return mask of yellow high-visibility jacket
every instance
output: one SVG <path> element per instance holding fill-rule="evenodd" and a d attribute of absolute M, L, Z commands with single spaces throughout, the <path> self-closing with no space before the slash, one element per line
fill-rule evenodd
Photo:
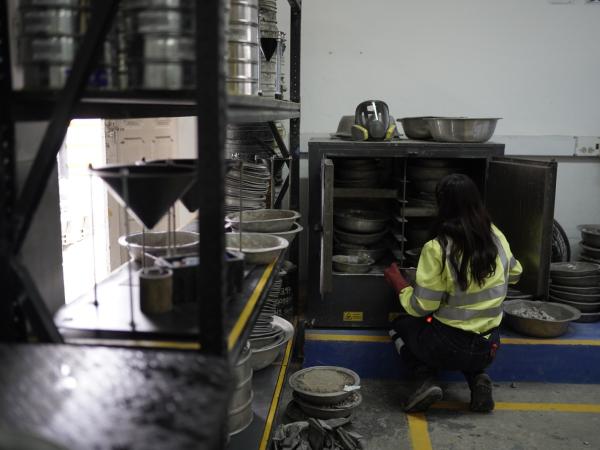
<path fill-rule="evenodd" d="M 450 326 L 478 333 L 482 333 L 498 326 L 502 319 L 502 303 L 506 296 L 508 285 L 517 283 L 522 272 L 522 266 L 513 256 L 506 238 L 498 228 L 492 225 L 492 229 L 498 250 L 495 272 L 484 281 L 483 285 L 470 281 L 466 291 L 462 291 L 458 284 L 457 279 L 448 257 L 442 272 L 442 250 L 449 256 L 449 249 L 444 250 L 438 240 L 431 240 L 423 246 L 417 269 L 415 287 L 407 287 L 400 292 L 400 303 L 411 316 L 420 317 L 432 314 L 439 321 Z"/>

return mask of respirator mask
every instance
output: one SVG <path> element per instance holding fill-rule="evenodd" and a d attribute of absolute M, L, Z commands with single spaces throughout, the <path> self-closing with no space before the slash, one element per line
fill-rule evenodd
<path fill-rule="evenodd" d="M 353 139 L 358 140 L 390 140 L 393 136 L 396 130 L 396 125 L 390 118 L 388 105 L 385 102 L 377 100 L 371 100 L 360 103 L 357 107 L 355 113 L 355 123 L 352 127 L 351 131 Z"/>

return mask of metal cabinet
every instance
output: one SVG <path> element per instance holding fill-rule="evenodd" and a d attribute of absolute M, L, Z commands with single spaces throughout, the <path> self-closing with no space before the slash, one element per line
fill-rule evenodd
<path fill-rule="evenodd" d="M 399 313 L 399 301 L 383 279 L 383 268 L 396 259 L 405 265 L 406 228 L 427 216 L 435 216 L 435 209 L 428 211 L 413 208 L 413 201 L 407 194 L 411 186 L 407 179 L 407 168 L 414 164 L 429 164 L 442 159 L 450 162 L 450 166 L 460 166 L 477 184 L 495 223 L 507 236 L 513 252 L 524 266 L 524 273 L 518 289 L 540 298 L 546 295 L 549 275 L 556 175 L 556 163 L 504 158 L 504 145 L 495 143 L 473 144 L 461 144 L 403 140 L 387 142 L 352 142 L 333 139 L 317 139 L 309 141 L 309 290 L 306 318 L 316 326 L 327 327 L 386 327 Z M 334 253 L 334 209 L 340 206 L 359 205 L 391 212 L 394 219 L 389 232 L 397 238 L 390 241 L 396 252 L 390 252 L 366 274 L 337 273 L 332 268 L 332 257 Z M 386 171 L 397 170 L 395 183 L 383 181 L 376 187 L 340 187 L 336 182 L 336 163 L 340 166 L 347 159 L 376 159 L 381 170 L 381 179 L 386 180 Z"/>

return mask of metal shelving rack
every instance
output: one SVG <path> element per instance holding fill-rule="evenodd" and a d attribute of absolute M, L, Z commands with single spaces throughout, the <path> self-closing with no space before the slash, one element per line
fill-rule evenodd
<path fill-rule="evenodd" d="M 224 208 L 224 158 L 225 128 L 227 123 L 269 122 L 284 158 L 291 158 L 289 172 L 275 204 L 280 204 L 289 187 L 290 209 L 298 209 L 299 203 L 300 53 L 301 0 L 289 0 L 291 8 L 290 64 L 290 102 L 255 96 L 227 96 L 225 88 L 224 58 L 225 38 L 225 0 L 205 0 L 197 10 L 196 59 L 204 62 L 198 65 L 196 89 L 191 91 L 155 91 L 87 92 L 85 86 L 97 53 L 116 13 L 119 0 L 95 0 L 92 4 L 93 20 L 78 49 L 73 68 L 64 88 L 59 92 L 14 91 L 12 87 L 7 2 L 0 3 L 0 91 L 3 100 L 0 114 L 0 278 L 8 283 L 0 307 L 0 339 L 25 339 L 24 315 L 30 321 L 40 341 L 57 342 L 63 341 L 48 317 L 41 296 L 28 276 L 27 268 L 18 266 L 17 257 L 43 193 L 71 118 L 127 118 L 197 116 L 199 133 L 197 174 L 201 215 L 197 226 L 201 236 L 212 236 L 200 241 L 200 260 L 212 262 L 202 266 L 198 273 L 201 296 L 198 309 L 199 341 L 202 350 L 208 354 L 235 359 L 241 345 L 229 345 L 224 306 L 224 273 L 225 269 L 223 224 Z M 49 120 L 48 125 L 28 177 L 18 198 L 16 198 L 14 125 L 16 121 Z M 285 145 L 273 122 L 290 119 L 289 148 Z M 238 342 L 246 335 L 256 315 L 253 310 L 238 337 Z M 298 262 L 297 240 L 290 250 L 291 260 Z"/>

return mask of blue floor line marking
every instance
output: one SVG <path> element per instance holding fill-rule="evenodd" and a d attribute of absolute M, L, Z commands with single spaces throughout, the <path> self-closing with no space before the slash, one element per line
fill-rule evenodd
<path fill-rule="evenodd" d="M 543 346 L 519 345 L 504 345 L 500 349 L 496 360 L 488 371 L 495 381 L 522 381 L 564 383 L 589 383 L 600 384 L 600 352 L 597 348 L 588 346 L 565 346 L 561 345 Z M 394 347 L 391 343 L 344 342 L 334 341 L 314 341 L 306 340 L 304 351 L 304 367 L 319 365 L 336 365 L 346 367 L 356 371 L 363 378 L 404 379 L 409 375 Z M 441 373 L 441 378 L 448 381 L 461 380 L 463 376 L 457 372 Z"/>

